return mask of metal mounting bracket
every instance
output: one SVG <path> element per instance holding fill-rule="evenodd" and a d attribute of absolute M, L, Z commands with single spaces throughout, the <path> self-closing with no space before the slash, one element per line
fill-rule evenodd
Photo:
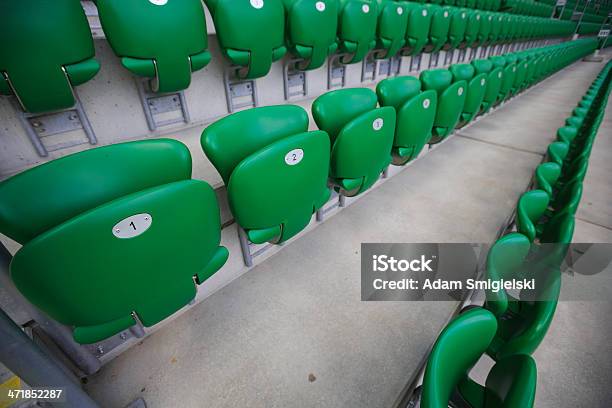
<path fill-rule="evenodd" d="M 226 95 L 227 105 L 229 113 L 232 113 L 238 109 L 249 108 L 258 106 L 258 98 L 256 84 L 255 80 L 247 79 L 240 79 L 236 76 L 236 72 L 242 68 L 240 67 L 233 66 L 224 71 L 224 83 Z"/>
<path fill-rule="evenodd" d="M 296 59 L 292 59 L 285 62 L 283 69 L 283 77 L 285 100 L 289 100 L 294 97 L 305 97 L 307 94 L 307 73 L 299 69 L 297 64 L 300 60 Z"/>
<path fill-rule="evenodd" d="M 328 63 L 328 89 L 331 89 L 340 87 L 344 87 L 346 83 L 346 66 L 341 63 L 341 59 L 344 54 L 335 54 L 330 57 Z"/>
<path fill-rule="evenodd" d="M 183 91 L 172 93 L 161 94 L 152 92 L 150 88 L 150 79 L 142 78 L 136 78 L 138 93 L 148 126 L 151 131 L 155 131 L 159 127 L 166 126 L 177 123 L 190 123 L 190 118 L 186 102 Z"/>
<path fill-rule="evenodd" d="M 75 104 L 74 108 L 43 114 L 33 114 L 23 111 L 16 98 L 11 98 L 19 120 L 40 157 L 47 157 L 49 152 L 56 151 L 88 143 L 92 145 L 97 145 L 97 139 L 86 114 L 78 97 L 75 92 Z M 81 134 L 73 134 L 73 132 L 82 130 Z"/>

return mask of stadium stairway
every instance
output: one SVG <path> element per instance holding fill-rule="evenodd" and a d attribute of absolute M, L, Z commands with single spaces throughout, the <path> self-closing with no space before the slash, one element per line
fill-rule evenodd
<path fill-rule="evenodd" d="M 441 330 L 457 307 L 457 303 L 361 302 L 359 282 L 360 246 L 362 242 L 450 242 L 492 242 L 512 212 L 519 196 L 524 192 L 555 133 L 604 64 L 577 62 L 440 144 L 407 168 L 379 185 L 322 224 L 287 244 L 279 253 L 262 262 L 185 313 L 169 320 L 153 334 L 107 363 L 100 372 L 89 378 L 86 391 L 109 407 L 121 407 L 137 397 L 144 397 L 149 407 L 209 405 L 219 407 L 316 406 L 393 407 Z M 611 348 L 601 324 L 609 324 L 609 303 L 588 322 L 576 317 L 576 305 L 560 306 L 549 335 L 536 355 L 540 372 L 537 397 L 556 407 L 552 393 L 561 398 L 573 398 L 567 384 L 575 383 L 577 399 L 585 396 L 575 379 L 595 379 L 597 371 L 610 369 L 609 362 L 597 356 Z M 609 186 L 605 177 L 610 171 L 610 138 L 611 119 L 608 113 L 596 143 L 606 147 L 595 149 L 585 187 L 585 197 L 578 214 L 577 240 L 589 242 L 599 238 L 610 242 Z M 578 345 L 571 358 L 590 357 L 594 364 L 573 364 L 557 357 L 569 343 Z M 580 344 L 586 337 L 600 346 Z M 565 381 L 556 381 L 555 375 L 565 375 Z M 599 324 L 596 335 L 591 325 Z M 589 304 L 578 307 L 595 308 Z"/>

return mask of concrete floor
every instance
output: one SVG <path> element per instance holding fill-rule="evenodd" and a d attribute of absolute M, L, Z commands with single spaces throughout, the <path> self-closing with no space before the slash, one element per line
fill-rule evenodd
<path fill-rule="evenodd" d="M 112 361 L 88 381 L 87 391 L 105 407 L 121 407 L 137 397 L 144 397 L 150 407 L 314 407 L 389 407 L 393 404 L 455 308 L 456 303 L 360 302 L 360 246 L 361 242 L 491 242 L 514 207 L 519 195 L 525 190 L 547 144 L 554 139 L 555 132 L 601 68 L 601 64 L 578 63 L 448 140 L 406 169 L 250 271 Z M 602 394 L 600 381 L 581 378 L 604 377 L 612 368 L 596 356 L 603 350 L 611 351 L 604 332 L 595 327 L 610 328 L 608 313 L 589 303 L 577 312 L 572 305 L 561 306 L 549 337 L 536 356 L 540 372 L 537 407 L 587 406 L 596 407 L 603 405 L 567 404 L 565 388 L 567 380 L 575 382 L 577 399 L 589 392 Z M 599 187 L 594 185 L 592 194 L 585 191 L 585 200 L 592 198 L 592 207 L 611 204 L 598 196 Z M 588 240 L 591 233 L 584 227 L 576 230 Z M 589 354 L 588 367 L 581 359 Z M 572 336 L 571 346 L 565 339 Z"/>

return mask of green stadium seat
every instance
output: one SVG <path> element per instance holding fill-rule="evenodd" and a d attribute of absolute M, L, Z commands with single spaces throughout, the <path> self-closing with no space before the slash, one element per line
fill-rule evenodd
<path fill-rule="evenodd" d="M 240 67 L 237 75 L 241 78 L 258 78 L 266 75 L 270 70 L 272 63 L 280 59 L 285 55 L 287 50 L 284 44 L 285 36 L 285 13 L 282 0 L 204 0 L 213 18 L 217 37 L 222 52 L 232 64 Z"/>
<path fill-rule="evenodd" d="M 482 102 L 482 108 L 481 112 L 486 113 L 497 103 L 500 93 L 503 77 L 503 68 L 497 67 L 489 60 L 485 59 L 478 59 L 471 62 L 474 67 L 476 75 L 486 75 L 486 88 Z"/>
<path fill-rule="evenodd" d="M 467 14 L 468 14 L 464 36 L 465 44 L 460 48 L 474 47 L 478 40 L 478 34 L 480 29 L 481 13 L 479 10 L 467 10 Z"/>
<path fill-rule="evenodd" d="M 378 16 L 378 2 L 370 0 L 339 0 L 340 7 L 338 28 L 339 52 L 347 55 L 342 58 L 341 62 L 344 64 L 350 64 L 362 61 L 367 55 L 376 45 L 376 39 Z"/>
<path fill-rule="evenodd" d="M 93 41 L 88 22 L 80 3 L 72 0 L 37 2 L 35 11 L 31 3 L 18 1 L 0 1 L 0 36 L 2 43 L 0 50 L 0 94 L 15 95 L 21 106 L 26 112 L 41 113 L 70 108 L 77 102 L 72 88 L 88 81 L 96 75 L 100 68 L 99 63 L 93 58 L 95 54 Z"/>
<path fill-rule="evenodd" d="M 523 270 L 523 264 L 530 251 L 530 243 L 528 238 L 519 233 L 511 233 L 501 238 L 492 246 L 487 259 L 487 278 L 493 280 L 536 277 L 536 288 L 535 292 L 528 291 L 519 293 L 519 298 L 513 297 L 503 289 L 497 292 L 490 290 L 485 291 L 487 299 L 485 307 L 493 312 L 496 317 L 498 325 L 495 335 L 488 348 L 487 353 L 494 359 L 498 361 L 517 356 L 524 356 L 532 354 L 543 340 L 553 319 L 559 297 L 561 282 L 561 277 L 558 267 L 544 267 L 546 260 L 540 260 L 542 267 L 530 268 L 529 272 Z M 550 256 L 549 247 L 542 252 Z M 538 275 L 524 276 L 529 273 Z M 530 260 L 531 265 L 536 261 Z"/>
<path fill-rule="evenodd" d="M 435 143 L 439 142 L 452 133 L 461 116 L 466 97 L 467 81 L 460 80 L 453 83 L 453 77 L 450 71 L 443 69 L 424 70 L 420 75 L 420 79 L 424 90 L 435 90 L 438 96 L 437 110 L 432 132 L 433 136 L 430 142 Z"/>
<path fill-rule="evenodd" d="M 535 177 L 535 186 L 537 189 L 544 190 L 548 195 L 551 199 L 553 195 L 553 191 L 561 173 L 561 167 L 559 164 L 552 162 L 543 163 L 536 168 Z"/>
<path fill-rule="evenodd" d="M 406 33 L 408 21 L 408 13 L 403 4 L 390 0 L 378 0 L 378 20 L 377 29 L 376 58 L 383 59 L 394 57 L 402 48 L 406 41 Z"/>
<path fill-rule="evenodd" d="M 556 214 L 546 222 L 541 232 L 539 241 L 542 243 L 547 243 L 568 244 L 572 242 L 573 234 L 575 226 L 575 222 L 574 215 L 565 211 L 563 211 Z M 559 258 L 563 258 L 564 254 Z"/>
<path fill-rule="evenodd" d="M 427 4 L 428 11 L 431 15 L 431 24 L 429 34 L 429 43 L 424 47 L 424 52 L 433 53 L 440 51 L 447 42 L 449 33 L 451 9 L 446 6 L 441 6 L 433 4 Z"/>
<path fill-rule="evenodd" d="M 518 355 L 499 359 L 489 372 L 484 386 L 477 383 L 469 377 L 469 372 L 485 352 L 496 333 L 498 326 L 495 316 L 490 312 L 481 308 L 473 308 L 462 313 L 453 319 L 440 334 L 428 358 L 422 386 L 421 408 L 440 408 L 449 406 L 469 406 L 475 408 L 502 407 L 513 408 L 530 408 L 534 405 L 537 373 L 535 362 L 529 355 Z"/>
<path fill-rule="evenodd" d="M 212 276 L 227 260 L 229 251 L 220 244 L 220 212 L 213 189 L 205 182 L 191 179 L 191 157 L 186 146 L 174 140 L 161 139 L 125 143 L 102 147 L 67 156 L 26 171 L 0 183 L 0 232 L 23 245 L 13 258 L 11 265 L 11 276 L 18 289 L 28 300 L 57 321 L 74 327 L 74 339 L 80 343 L 93 343 L 118 333 L 135 324 L 137 318 L 145 327 L 154 325 L 189 303 L 196 296 L 196 286 Z"/>
<path fill-rule="evenodd" d="M 157 92 L 175 92 L 188 88 L 191 81 L 191 73 L 205 67 L 210 61 L 211 55 L 208 49 L 208 40 L 203 6 L 201 0 L 188 0 L 157 5 L 152 2 L 133 2 L 127 3 L 121 0 L 97 0 L 97 6 L 100 20 L 107 39 L 114 51 L 121 59 L 122 65 L 136 75 L 152 78 L 151 89 Z"/>
<path fill-rule="evenodd" d="M 496 56 L 488 58 L 496 68 L 502 68 L 502 79 L 500 87 L 498 99 L 496 104 L 498 104 L 509 98 L 511 96 L 512 86 L 514 83 L 516 72 L 516 68 L 515 64 L 510 62 L 503 56 Z"/>
<path fill-rule="evenodd" d="M 576 138 L 578 134 L 578 128 L 577 128 L 573 126 L 566 126 L 559 128 L 557 131 L 557 140 L 565 143 L 569 146 L 572 146 L 571 145 Z"/>
<path fill-rule="evenodd" d="M 457 8 L 451 8 L 451 12 L 449 29 L 448 36 L 448 42 L 444 48 L 446 50 L 452 50 L 456 49 L 464 42 L 468 19 L 468 13 L 466 10 Z"/>
<path fill-rule="evenodd" d="M 470 64 L 454 64 L 449 67 L 449 70 L 453 76 L 453 82 L 465 81 L 467 84 L 465 100 L 459 124 L 460 127 L 468 123 L 481 111 L 483 99 L 485 94 L 487 82 L 487 75 L 484 73 L 480 74 L 476 74 L 474 66 Z"/>
<path fill-rule="evenodd" d="M 245 231 L 250 241 L 256 244 L 268 242 L 281 243 L 294 236 L 309 224 L 313 213 L 324 205 L 330 197 L 327 181 L 330 152 L 329 136 L 323 131 L 308 132 L 308 115 L 303 108 L 292 105 L 283 105 L 257 108 L 241 111 L 228 116 L 208 126 L 202 133 L 201 142 L 204 152 L 220 174 L 226 186 L 229 204 L 236 221 Z"/>
<path fill-rule="evenodd" d="M 392 106 L 396 112 L 396 127 L 392 153 L 394 165 L 403 165 L 417 157 L 432 136 L 432 129 L 436 113 L 437 101 L 437 93 L 433 90 L 421 92 L 421 83 L 417 78 L 409 76 L 402 76 L 383 80 L 378 84 L 376 89 L 380 106 Z"/>
<path fill-rule="evenodd" d="M 478 39 L 478 45 L 483 46 L 488 45 L 493 21 L 493 17 L 491 13 L 487 12 L 481 12 L 481 21 L 479 26 Z"/>
<path fill-rule="evenodd" d="M 569 144 L 562 142 L 553 142 L 548 146 L 547 153 L 550 160 L 551 161 L 558 164 L 558 165 L 562 166 L 564 161 L 568 154 L 569 150 Z"/>
<path fill-rule="evenodd" d="M 519 233 L 510 233 L 497 240 L 491 247 L 487 255 L 486 268 L 486 278 L 496 281 L 503 279 L 521 278 L 523 271 L 523 265 L 527 256 L 530 252 L 531 242 L 526 236 Z M 504 315 L 509 309 L 512 299 L 506 291 L 502 290 L 497 291 L 487 290 L 485 294 L 486 298 L 484 307 L 498 317 Z"/>
<path fill-rule="evenodd" d="M 432 19 L 432 15 L 429 8 L 425 5 L 414 2 L 408 2 L 404 3 L 408 16 L 405 46 L 400 53 L 404 56 L 408 56 L 420 54 L 429 41 L 429 33 Z"/>
<path fill-rule="evenodd" d="M 550 196 L 545 190 L 530 190 L 522 195 L 519 199 L 517 207 L 516 220 L 517 231 L 528 238 L 530 242 L 534 241 L 538 233 L 537 230 L 537 226 L 540 220 L 548 208 L 550 201 Z"/>
<path fill-rule="evenodd" d="M 330 177 L 337 191 L 344 196 L 355 196 L 368 189 L 379 179 L 382 172 L 388 167 L 392 160 L 391 154 L 394 138 L 396 118 L 394 107 L 383 107 L 377 108 L 377 96 L 372 90 L 365 88 L 354 88 L 331 91 L 319 97 L 313 102 L 312 111 L 313 117 L 319 128 L 327 133 L 331 141 Z"/>
<path fill-rule="evenodd" d="M 334 54 L 338 47 L 336 40 L 339 4 L 337 0 L 283 0 L 286 12 L 286 40 L 289 52 L 297 58 L 305 60 L 299 64 L 299 69 L 310 70 L 321 67 L 330 55 Z"/>

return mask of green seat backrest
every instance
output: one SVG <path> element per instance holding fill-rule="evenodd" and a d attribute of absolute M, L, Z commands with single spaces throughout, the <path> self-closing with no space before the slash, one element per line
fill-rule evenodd
<path fill-rule="evenodd" d="M 572 241 L 575 224 L 574 215 L 565 211 L 559 213 L 554 215 L 545 225 L 540 238 L 540 243 L 553 243 L 570 244 Z"/>
<path fill-rule="evenodd" d="M 396 118 L 395 108 L 389 107 L 377 108 L 377 95 L 372 91 L 365 88 L 355 88 L 332 91 L 321 96 L 314 101 L 312 107 L 313 117 L 319 128 L 329 135 L 331 142 L 331 152 L 330 175 L 337 188 L 343 195 L 354 196 L 366 190 L 378 180 L 381 173 L 391 162 L 391 154 L 394 137 Z"/>
<path fill-rule="evenodd" d="M 574 140 L 578 134 L 578 128 L 577 128 L 573 126 L 564 126 L 560 128 L 559 128 L 557 132 L 557 140 L 567 143 L 569 146 Z"/>
<path fill-rule="evenodd" d="M 557 212 L 566 212 L 571 214 L 575 214 L 579 206 L 583 191 L 582 181 L 578 179 L 574 179 L 563 186 L 558 192 L 553 201 L 553 206 Z"/>
<path fill-rule="evenodd" d="M 433 123 L 436 115 L 437 99 L 437 93 L 432 90 L 421 92 L 421 83 L 417 78 L 409 76 L 402 76 L 384 79 L 378 84 L 376 89 L 380 106 L 391 106 L 396 110 L 397 118 L 393 148 L 394 164 L 404 164 L 417 157 L 427 142 L 431 139 Z"/>
<path fill-rule="evenodd" d="M 502 82 L 500 89 L 500 96 L 504 99 L 508 98 L 512 91 L 516 76 L 517 68 L 515 63 L 508 63 L 503 71 Z"/>
<path fill-rule="evenodd" d="M 402 51 L 402 55 L 415 55 L 421 53 L 421 52 L 427 44 L 429 40 L 429 33 L 431 24 L 432 16 L 429 8 L 425 5 L 413 2 L 404 3 L 408 16 L 408 21 L 406 33 L 406 48 Z"/>
<path fill-rule="evenodd" d="M 389 0 L 378 0 L 378 12 L 379 14 L 377 28 L 377 42 L 376 49 L 379 51 L 375 54 L 377 58 L 390 58 L 396 55 L 405 43 L 406 32 L 408 21 L 408 13 L 402 3 Z"/>
<path fill-rule="evenodd" d="M 491 12 L 492 20 L 491 30 L 489 34 L 489 39 L 491 43 L 497 43 L 500 39 L 501 31 L 503 23 L 503 18 L 501 13 Z"/>
<path fill-rule="evenodd" d="M 316 69 L 324 64 L 328 56 L 334 54 L 337 49 L 336 37 L 338 21 L 339 0 L 283 0 L 286 13 L 286 39 L 290 52 L 306 62 L 300 64 L 300 68 L 306 70 Z"/>
<path fill-rule="evenodd" d="M 470 64 L 455 64 L 450 66 L 449 70 L 453 75 L 453 81 L 466 81 L 467 85 L 465 101 L 463 107 L 462 121 L 468 122 L 480 111 L 486 89 L 487 75 L 483 73 L 476 75 L 474 66 Z"/>
<path fill-rule="evenodd" d="M 135 316 L 146 326 L 152 326 L 190 302 L 196 295 L 195 281 L 200 284 L 217 271 L 226 261 L 229 252 L 220 245 L 220 215 L 214 191 L 206 182 L 191 180 L 191 159 L 188 149 L 178 141 L 161 139 L 125 143 L 98 148 L 67 156 L 24 172 L 0 183 L 0 232 L 22 244 L 11 263 L 11 276 L 17 287 L 30 301 L 59 322 L 75 327 L 74 336 L 78 343 L 90 343 L 104 339 L 136 323 Z M 167 254 L 181 254 L 178 258 Z"/>
<path fill-rule="evenodd" d="M 530 250 L 531 242 L 526 236 L 519 233 L 510 233 L 498 239 L 490 249 L 487 258 L 487 263 L 486 278 L 495 281 L 518 278 L 521 273 L 521 268 Z M 508 295 L 505 290 L 494 291 L 492 290 L 487 290 L 485 307 L 497 316 L 503 315 L 507 310 L 509 305 L 508 300 Z"/>
<path fill-rule="evenodd" d="M 465 9 L 453 8 L 452 9 L 450 20 L 449 30 L 448 37 L 448 49 L 454 49 L 458 48 L 460 44 L 464 41 L 465 37 L 465 33 L 467 26 L 468 17 L 468 13 Z"/>
<path fill-rule="evenodd" d="M 494 337 L 497 327 L 496 317 L 486 309 L 476 308 L 467 311 L 454 318 L 439 335 L 428 358 L 422 388 L 422 396 L 420 404 L 421 408 L 438 408 L 447 407 L 452 395 L 459 383 L 463 380 L 485 351 Z"/>
<path fill-rule="evenodd" d="M 503 68 L 497 67 L 490 60 L 484 59 L 472 60 L 472 65 L 474 66 L 476 74 L 486 74 L 486 87 L 483 99 L 483 110 L 487 111 L 498 101 L 503 78 Z"/>
<path fill-rule="evenodd" d="M 420 75 L 420 79 L 424 90 L 435 90 L 438 96 L 438 100 L 436 116 L 434 122 L 433 133 L 434 137 L 441 139 L 447 136 L 453 131 L 455 126 L 459 120 L 465 102 L 467 82 L 462 79 L 453 83 L 453 77 L 450 71 L 443 69 L 424 70 Z"/>
<path fill-rule="evenodd" d="M 121 59 L 123 66 L 137 75 L 154 78 L 151 89 L 160 92 L 175 92 L 188 88 L 191 80 L 191 72 L 201 69 L 210 62 L 211 56 L 209 52 L 204 10 L 200 0 L 187 0 L 179 2 L 174 1 L 158 4 L 151 2 L 126 2 L 122 0 L 97 0 L 97 6 L 101 23 L 107 39 L 114 51 Z"/>
<path fill-rule="evenodd" d="M 549 198 L 552 198 L 554 186 L 555 186 L 560 176 L 561 172 L 561 167 L 559 164 L 552 162 L 543 163 L 536 168 L 535 175 L 535 185 L 537 189 L 544 190 L 548 194 Z"/>
<path fill-rule="evenodd" d="M 282 0 L 204 0 L 213 18 L 218 41 L 223 53 L 231 63 L 242 68 L 238 71 L 238 75 L 243 78 L 256 78 L 264 76 L 268 73 L 273 62 L 283 57 L 287 51 L 284 44 L 285 34 L 285 14 Z"/>
<path fill-rule="evenodd" d="M 429 35 L 429 42 L 424 51 L 434 53 L 440 51 L 445 44 L 447 44 L 450 25 L 450 8 L 447 6 L 441 6 L 433 4 L 428 4 L 427 7 L 432 17 Z"/>
<path fill-rule="evenodd" d="M 532 190 L 523 194 L 518 201 L 517 209 L 516 222 L 517 230 L 528 238 L 532 242 L 535 240 L 537 233 L 536 227 L 539 221 L 547 210 L 550 201 L 550 197 L 546 191 L 542 190 Z"/>
<path fill-rule="evenodd" d="M 475 44 L 478 39 L 478 35 L 480 27 L 481 17 L 480 11 L 476 10 L 470 10 L 468 13 L 468 18 L 466 24 L 466 29 L 464 35 L 466 47 L 471 47 Z"/>
<path fill-rule="evenodd" d="M 493 21 L 492 13 L 486 12 L 481 12 L 481 22 L 479 27 L 478 40 L 480 45 L 488 43 Z"/>
<path fill-rule="evenodd" d="M 310 222 L 313 212 L 318 209 L 328 200 L 330 193 L 327 185 L 330 145 L 328 135 L 320 131 L 308 132 L 308 115 L 302 107 L 290 105 L 255 108 L 235 113 L 216 122 L 204 129 L 201 140 L 202 148 L 225 182 L 230 207 L 238 224 L 245 229 L 250 240 L 255 243 L 271 242 L 280 243 L 294 236 Z"/>
<path fill-rule="evenodd" d="M 363 60 L 366 56 L 376 45 L 376 34 L 378 18 L 378 3 L 373 0 L 339 0 L 340 6 L 338 30 L 339 48 L 341 53 L 349 54 L 342 59 L 342 63 L 347 64 L 357 63 Z"/>
<path fill-rule="evenodd" d="M 88 81 L 98 72 L 100 65 L 94 58 L 95 53 L 93 41 L 88 22 L 80 2 L 72 0 L 62 0 L 38 2 L 35 7 L 30 2 L 5 0 L 0 3 L 0 36 L 2 43 L 0 50 L 0 94 L 14 94 L 25 111 L 33 113 L 39 113 L 70 108 L 76 103 L 72 87 Z"/>
<path fill-rule="evenodd" d="M 547 152 L 550 159 L 554 162 L 562 166 L 565 159 L 569 151 L 569 144 L 562 142 L 552 142 L 548 147 Z"/>
<path fill-rule="evenodd" d="M 574 127 L 578 129 L 580 129 L 584 121 L 584 118 L 582 117 L 575 116 L 571 116 L 566 119 L 566 125 Z"/>

